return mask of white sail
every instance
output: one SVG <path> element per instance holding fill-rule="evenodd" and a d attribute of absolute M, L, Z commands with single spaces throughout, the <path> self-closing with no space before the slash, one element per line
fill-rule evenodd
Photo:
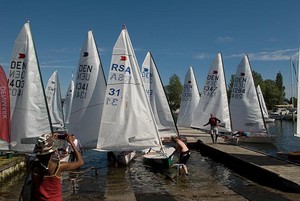
<path fill-rule="evenodd" d="M 191 127 L 193 119 L 194 119 L 194 112 L 196 111 L 200 98 L 200 96 L 197 84 L 192 67 L 190 67 L 186 73 L 184 82 L 183 91 L 181 96 L 180 109 L 178 114 L 177 125 L 179 127 Z"/>
<path fill-rule="evenodd" d="M 295 132 L 294 136 L 299 137 L 300 137 L 300 114 L 299 116 L 300 110 L 300 50 L 299 48 L 298 55 L 298 82 L 297 97 L 297 119 L 296 134 Z"/>
<path fill-rule="evenodd" d="M 35 138 L 44 133 L 51 133 L 52 130 L 45 95 L 44 88 L 36 53 L 30 28 L 29 23 L 25 23 L 14 44 L 13 52 L 8 74 L 8 81 L 10 93 L 11 105 L 11 140 L 17 142 L 17 145 L 12 148 L 16 151 L 29 152 L 33 150 L 35 144 L 25 144 L 24 140 L 27 138 Z"/>
<path fill-rule="evenodd" d="M 114 46 L 113 51 L 107 84 L 107 87 L 101 122 L 97 148 L 101 150 L 120 151 L 129 151 L 145 149 L 146 148 L 160 146 L 161 143 L 155 121 L 149 101 L 147 99 L 146 93 L 141 76 L 141 74 L 133 48 L 126 28 L 124 27 L 119 36 Z"/>
<path fill-rule="evenodd" d="M 71 110 L 73 100 L 74 92 L 74 85 L 75 87 L 74 83 L 73 76 L 72 74 L 72 78 L 71 80 L 68 88 L 67 91 L 64 102 L 63 107 L 63 111 L 65 124 L 69 124 L 69 122 Z"/>
<path fill-rule="evenodd" d="M 261 105 L 263 116 L 265 118 L 269 118 L 269 117 L 265 101 L 264 102 L 264 98 L 259 84 L 257 87 L 257 93 L 259 100 L 259 101 Z"/>
<path fill-rule="evenodd" d="M 146 56 L 142 65 L 142 79 L 143 79 L 147 95 L 150 102 L 151 106 L 159 132 L 161 138 L 168 137 L 178 134 L 176 126 L 174 120 L 164 89 L 158 70 L 152 55 L 149 51 Z"/>
<path fill-rule="evenodd" d="M 220 52 L 218 54 L 211 64 L 208 74 L 206 78 L 199 103 L 197 108 L 195 112 L 192 124 L 192 127 L 198 128 L 206 130 L 210 130 L 210 125 L 204 126 L 209 120 L 211 113 L 221 121 L 219 131 L 224 132 L 231 132 L 231 120 L 229 110 L 227 93 L 225 77 L 224 69 L 223 65 L 222 56 Z"/>
<path fill-rule="evenodd" d="M 104 99 L 106 84 L 105 78 L 102 66 L 95 41 L 92 31 L 88 31 L 87 37 L 84 43 L 80 53 L 80 58 L 78 66 L 77 73 L 75 81 L 75 87 L 69 122 L 67 129 L 69 133 L 75 134 L 81 143 L 83 148 L 95 148 L 97 143 L 98 136 Z"/>
<path fill-rule="evenodd" d="M 236 74 L 234 78 L 233 87 L 231 92 L 230 107 L 231 114 L 232 120 L 232 129 L 235 131 L 244 131 L 256 133 L 262 132 L 266 132 L 266 130 L 258 98 L 257 94 L 252 75 L 250 64 L 247 56 L 245 55 L 241 61 L 237 68 Z"/>
<path fill-rule="evenodd" d="M 52 127 L 57 129 L 62 128 L 64 128 L 64 121 L 62 105 L 61 94 L 60 85 L 57 71 L 54 71 L 54 72 L 49 79 L 47 84 L 45 90 L 47 101 L 48 106 L 51 119 Z"/>

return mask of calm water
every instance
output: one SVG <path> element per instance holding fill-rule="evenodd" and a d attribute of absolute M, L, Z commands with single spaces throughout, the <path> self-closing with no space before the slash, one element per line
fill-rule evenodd
<path fill-rule="evenodd" d="M 300 200 L 300 194 L 286 193 L 265 187 L 255 183 L 236 174 L 222 164 L 217 163 L 206 157 L 202 156 L 198 150 L 192 150 L 190 159 L 188 162 L 190 176 L 180 175 L 176 183 L 169 177 L 177 175 L 175 169 L 172 169 L 167 172 L 156 172 L 145 167 L 139 156 L 130 166 L 116 168 L 107 166 L 106 154 L 89 150 L 84 153 L 85 165 L 77 172 L 63 174 L 63 192 L 64 200 L 104 200 L 105 194 L 109 186 L 110 193 L 117 194 L 125 194 L 133 191 L 137 200 L 242 200 Z M 275 146 L 251 146 L 251 147 L 275 156 L 277 151 L 285 151 L 300 150 L 300 138 L 293 137 L 294 129 L 294 123 L 286 121 L 268 124 L 269 131 L 274 135 L 278 135 L 278 139 Z M 18 200 L 22 185 L 22 174 L 15 176 L 10 180 L 0 184 L 0 201 Z"/>

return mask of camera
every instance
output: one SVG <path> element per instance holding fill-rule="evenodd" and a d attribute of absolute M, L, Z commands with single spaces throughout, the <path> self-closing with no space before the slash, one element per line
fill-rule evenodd
<path fill-rule="evenodd" d="M 57 139 L 66 139 L 67 135 L 68 134 L 58 134 L 57 137 Z"/>

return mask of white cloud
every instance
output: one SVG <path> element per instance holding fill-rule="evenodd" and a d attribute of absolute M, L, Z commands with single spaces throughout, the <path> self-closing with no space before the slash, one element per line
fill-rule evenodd
<path fill-rule="evenodd" d="M 288 60 L 291 58 L 295 58 L 298 54 L 298 49 L 283 49 L 285 50 L 268 51 L 253 53 L 244 53 L 247 54 L 249 56 L 250 60 L 265 61 L 273 61 Z M 229 58 L 241 57 L 245 54 L 243 53 L 239 54 L 234 54 L 226 57 Z"/>
<path fill-rule="evenodd" d="M 199 53 L 195 55 L 194 58 L 199 59 L 201 59 L 210 58 L 208 54 L 206 53 Z"/>
<path fill-rule="evenodd" d="M 227 36 L 219 36 L 216 40 L 217 43 L 228 43 L 233 41 L 235 39 L 233 37 Z"/>

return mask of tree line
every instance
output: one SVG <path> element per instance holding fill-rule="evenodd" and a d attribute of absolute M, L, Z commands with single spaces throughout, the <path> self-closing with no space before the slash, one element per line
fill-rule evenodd
<path fill-rule="evenodd" d="M 296 104 L 297 102 L 296 98 L 292 97 L 289 101 L 285 97 L 285 86 L 283 86 L 283 76 L 279 71 L 277 74 L 275 80 L 268 79 L 264 80 L 260 74 L 254 71 L 252 71 L 254 82 L 256 87 L 260 85 L 265 101 L 266 105 L 269 110 L 274 109 L 276 105 L 280 105 L 288 103 L 289 104 L 293 103 Z M 174 111 L 178 110 L 180 106 L 181 94 L 183 89 L 183 85 L 181 84 L 179 76 L 174 73 L 169 79 L 169 84 L 165 88 L 166 94 L 169 100 L 170 108 Z M 234 79 L 234 75 L 232 75 L 229 83 L 227 87 L 228 97 L 229 102 Z M 296 107 L 296 105 L 293 106 Z"/>

